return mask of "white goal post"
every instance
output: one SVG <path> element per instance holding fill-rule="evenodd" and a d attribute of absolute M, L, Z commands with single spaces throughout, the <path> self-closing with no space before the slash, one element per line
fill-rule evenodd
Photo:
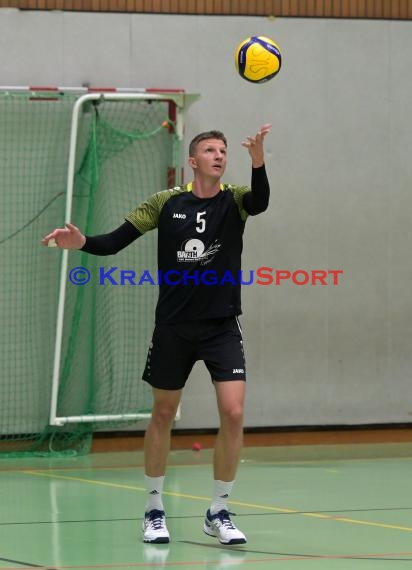
<path fill-rule="evenodd" d="M 184 113 L 190 104 L 199 98 L 199 94 L 191 94 L 181 91 L 156 91 L 116 90 L 115 92 L 109 91 L 98 91 L 88 92 L 79 96 L 73 108 L 71 128 L 67 180 L 67 189 L 65 209 L 65 221 L 71 221 L 72 215 L 73 192 L 77 143 L 77 135 L 79 127 L 79 118 L 82 108 L 91 102 L 100 100 L 109 101 L 133 101 L 137 100 L 148 101 L 167 101 L 173 105 L 175 114 L 174 126 L 177 137 L 180 142 L 183 138 L 184 118 Z M 61 416 L 57 414 L 60 383 L 62 356 L 63 329 L 65 314 L 66 285 L 68 278 L 68 264 L 69 250 L 63 250 L 61 256 L 60 277 L 57 315 L 54 344 L 54 354 L 49 421 L 50 426 L 63 426 L 67 424 L 82 423 L 136 421 L 149 418 L 151 413 L 138 413 Z M 181 168 L 176 168 L 176 185 L 181 184 Z M 180 405 L 177 418 L 178 419 L 180 412 Z"/>

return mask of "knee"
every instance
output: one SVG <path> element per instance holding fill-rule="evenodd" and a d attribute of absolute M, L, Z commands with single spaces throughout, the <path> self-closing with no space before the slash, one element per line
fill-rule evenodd
<path fill-rule="evenodd" d="M 243 406 L 239 404 L 237 405 L 233 405 L 223 408 L 221 411 L 222 422 L 223 422 L 232 426 L 238 426 L 243 424 Z"/>
<path fill-rule="evenodd" d="M 175 418 L 176 414 L 176 407 L 171 405 L 164 404 L 160 405 L 155 405 L 152 411 L 151 421 L 155 423 L 160 426 L 170 426 L 173 422 Z"/>

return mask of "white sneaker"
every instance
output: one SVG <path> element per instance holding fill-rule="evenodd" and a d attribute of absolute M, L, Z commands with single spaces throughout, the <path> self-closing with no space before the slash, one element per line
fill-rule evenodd
<path fill-rule="evenodd" d="M 217 537 L 221 544 L 231 545 L 238 544 L 243 544 L 247 542 L 245 535 L 232 523 L 228 510 L 220 510 L 216 515 L 211 515 L 210 510 L 208 510 L 204 522 L 203 530 L 207 535 Z"/>
<path fill-rule="evenodd" d="M 169 543 L 170 536 L 166 525 L 165 512 L 163 511 L 155 509 L 145 513 L 144 520 L 142 525 L 143 535 L 143 541 L 146 543 Z"/>

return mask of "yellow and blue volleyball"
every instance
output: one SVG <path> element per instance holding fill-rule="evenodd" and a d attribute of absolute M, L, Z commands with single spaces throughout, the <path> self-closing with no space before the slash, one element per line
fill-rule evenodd
<path fill-rule="evenodd" d="M 237 71 L 242 78 L 253 83 L 263 83 L 268 81 L 277 75 L 281 68 L 282 60 L 280 49 L 278 45 L 272 40 L 264 36 L 252 36 L 241 42 L 235 52 L 235 63 Z"/>

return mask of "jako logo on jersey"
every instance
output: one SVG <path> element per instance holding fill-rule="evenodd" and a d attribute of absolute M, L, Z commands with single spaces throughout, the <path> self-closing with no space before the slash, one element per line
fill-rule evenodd
<path fill-rule="evenodd" d="M 173 213 L 173 218 L 176 219 L 186 219 L 186 214 L 177 213 Z"/>
<path fill-rule="evenodd" d="M 244 369 L 238 369 L 234 368 L 232 373 L 235 374 L 244 374 Z"/>

